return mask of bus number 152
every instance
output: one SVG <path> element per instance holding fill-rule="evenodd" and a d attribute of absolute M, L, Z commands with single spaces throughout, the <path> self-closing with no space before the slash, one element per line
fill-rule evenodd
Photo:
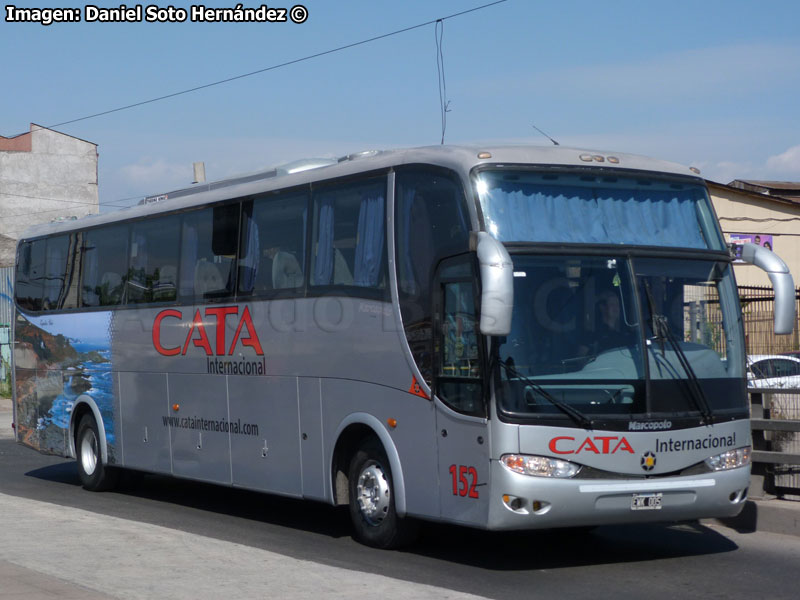
<path fill-rule="evenodd" d="M 449 471 L 452 477 L 452 491 L 453 495 L 458 495 L 463 497 L 476 498 L 480 498 L 476 488 L 478 475 L 475 467 L 454 464 L 449 467 Z"/>

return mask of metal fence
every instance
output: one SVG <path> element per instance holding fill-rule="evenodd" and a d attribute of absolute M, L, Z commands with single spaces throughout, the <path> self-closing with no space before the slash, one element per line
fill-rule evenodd
<path fill-rule="evenodd" d="M 800 389 L 783 388 L 771 389 L 750 389 L 754 450 L 754 464 L 753 468 L 754 496 L 763 491 L 781 497 L 800 499 Z M 774 306 L 774 291 L 769 287 L 739 286 L 739 295 L 741 301 L 747 352 L 748 356 L 782 354 L 800 351 L 800 321 L 796 324 L 792 335 L 775 335 L 773 330 Z M 796 306 L 798 316 L 800 320 L 800 287 L 796 291 Z"/>
<path fill-rule="evenodd" d="M 797 323 L 791 335 L 776 335 L 773 330 L 774 308 L 774 292 L 771 287 L 739 286 L 739 294 L 742 307 L 747 354 L 778 354 L 800 350 L 800 322 Z M 796 301 L 797 315 L 800 316 L 800 288 L 796 288 Z"/>
<path fill-rule="evenodd" d="M 753 440 L 753 461 L 751 495 L 760 497 L 764 492 L 788 499 L 800 500 L 800 388 L 784 388 L 780 389 L 750 389 L 751 407 L 751 421 Z"/>

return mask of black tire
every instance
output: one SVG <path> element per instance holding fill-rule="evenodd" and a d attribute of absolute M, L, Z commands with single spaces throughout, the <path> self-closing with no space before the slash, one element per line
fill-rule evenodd
<path fill-rule="evenodd" d="M 87 414 L 82 417 L 78 425 L 75 446 L 79 477 L 84 489 L 91 491 L 105 491 L 113 488 L 117 483 L 119 474 L 118 470 L 103 464 L 102 460 L 99 431 L 93 415 Z"/>
<path fill-rule="evenodd" d="M 397 516 L 391 468 L 383 447 L 377 439 L 369 438 L 360 447 L 351 460 L 348 477 L 349 483 L 349 510 L 354 530 L 354 538 L 365 545 L 385 549 L 397 548 L 409 544 L 416 538 L 418 531 L 417 523 L 409 519 L 402 519 Z"/>

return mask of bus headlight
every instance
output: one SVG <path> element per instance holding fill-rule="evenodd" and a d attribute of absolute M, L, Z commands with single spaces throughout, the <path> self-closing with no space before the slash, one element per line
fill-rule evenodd
<path fill-rule="evenodd" d="M 508 455 L 503 455 L 500 460 L 505 467 L 514 472 L 531 476 L 562 478 L 570 478 L 575 476 L 579 471 L 581 466 L 574 463 L 558 459 L 543 456 L 510 454 Z"/>
<path fill-rule="evenodd" d="M 730 450 L 721 454 L 707 458 L 704 462 L 712 471 L 718 471 L 731 469 L 749 465 L 751 462 L 751 452 L 752 448 L 749 445 L 738 449 Z"/>

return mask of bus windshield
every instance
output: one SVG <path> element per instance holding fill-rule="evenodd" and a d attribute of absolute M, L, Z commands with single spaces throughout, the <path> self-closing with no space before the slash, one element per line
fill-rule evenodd
<path fill-rule="evenodd" d="M 476 184 L 487 231 L 502 242 L 549 242 L 595 244 L 614 244 L 701 249 L 725 250 L 725 244 L 717 226 L 706 190 L 699 182 L 683 179 L 657 179 L 652 177 L 603 173 L 542 171 L 511 168 L 480 170 L 476 176 Z"/>
<path fill-rule="evenodd" d="M 738 329 L 735 292 L 728 263 L 711 260 L 625 257 L 621 255 L 554 255 L 512 254 L 514 265 L 514 308 L 511 333 L 499 344 L 500 382 L 497 392 L 501 413 L 526 418 L 564 416 L 564 411 L 555 405 L 560 401 L 586 415 L 624 416 L 641 415 L 701 415 L 705 417 L 744 409 L 742 388 L 744 356 Z"/>

